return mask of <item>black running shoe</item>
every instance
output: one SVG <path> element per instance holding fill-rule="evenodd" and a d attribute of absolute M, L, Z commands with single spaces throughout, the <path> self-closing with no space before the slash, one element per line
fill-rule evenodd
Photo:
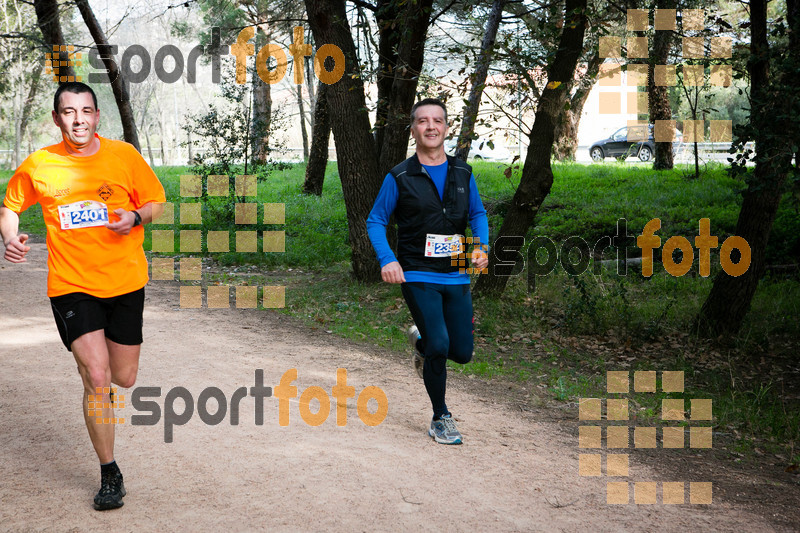
<path fill-rule="evenodd" d="M 124 487 L 123 477 L 120 472 L 101 474 L 101 487 L 94 499 L 94 508 L 97 510 L 108 510 L 118 508 L 124 505 L 122 498 L 126 495 L 126 491 Z"/>

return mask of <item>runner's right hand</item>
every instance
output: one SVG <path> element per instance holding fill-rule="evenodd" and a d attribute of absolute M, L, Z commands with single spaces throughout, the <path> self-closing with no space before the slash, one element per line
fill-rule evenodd
<path fill-rule="evenodd" d="M 26 262 L 25 255 L 31 248 L 24 243 L 28 240 L 28 234 L 20 234 L 13 237 L 5 244 L 5 250 L 4 259 L 13 263 L 19 263 Z"/>
<path fill-rule="evenodd" d="M 388 283 L 393 283 L 397 284 L 406 282 L 402 268 L 399 263 L 400 262 L 395 261 L 385 265 L 381 270 L 381 274 L 382 280 Z"/>

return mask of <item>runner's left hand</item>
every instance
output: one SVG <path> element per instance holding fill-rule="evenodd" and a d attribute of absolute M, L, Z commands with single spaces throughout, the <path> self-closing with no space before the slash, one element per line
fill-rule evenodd
<path fill-rule="evenodd" d="M 135 221 L 135 216 L 131 211 L 127 211 L 121 208 L 117 208 L 113 213 L 119 217 L 119 221 L 105 224 L 105 227 L 120 235 L 129 235 Z"/>
<path fill-rule="evenodd" d="M 478 248 L 474 248 L 472 252 L 471 257 L 471 262 L 473 267 L 481 270 L 487 267 L 489 262 L 487 254 Z"/>

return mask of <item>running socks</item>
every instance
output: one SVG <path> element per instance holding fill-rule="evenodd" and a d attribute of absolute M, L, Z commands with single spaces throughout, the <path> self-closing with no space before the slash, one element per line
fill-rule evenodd
<path fill-rule="evenodd" d="M 121 473 L 119 468 L 115 460 L 110 461 L 112 462 L 100 465 L 101 469 L 101 475 L 110 474 L 114 474 Z"/>

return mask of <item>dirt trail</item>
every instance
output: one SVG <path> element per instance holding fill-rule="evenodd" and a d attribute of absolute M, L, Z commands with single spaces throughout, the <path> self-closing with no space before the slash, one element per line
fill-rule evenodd
<path fill-rule="evenodd" d="M 148 288 L 145 315 L 145 340 L 137 386 L 162 387 L 161 407 L 168 389 L 183 385 L 196 398 L 205 387 L 218 386 L 229 399 L 236 388 L 254 385 L 254 370 L 263 368 L 265 384 L 275 387 L 286 370 L 296 368 L 298 394 L 314 384 L 331 393 L 338 367 L 347 369 L 348 383 L 359 393 L 365 386 L 379 386 L 388 396 L 389 413 L 381 425 L 369 428 L 358 419 L 355 400 L 349 401 L 345 428 L 335 424 L 335 402 L 326 423 L 314 428 L 301 420 L 296 399 L 290 406 L 290 426 L 279 426 L 277 398 L 265 398 L 264 425 L 256 426 L 252 397 L 241 400 L 239 425 L 230 426 L 230 412 L 218 426 L 204 425 L 196 412 L 188 424 L 175 427 L 173 443 L 165 443 L 163 420 L 156 426 L 131 426 L 129 417 L 136 412 L 130 405 L 117 411 L 128 422 L 117 431 L 116 456 L 125 476 L 128 491 L 124 508 L 101 514 L 90 506 L 99 481 L 99 469 L 79 412 L 80 383 L 72 357 L 60 344 L 45 293 L 45 246 L 34 245 L 26 265 L 0 264 L 0 459 L 0 531 L 185 531 L 326 530 L 349 531 L 429 530 L 446 531 L 676 531 L 681 530 L 770 531 L 764 519 L 744 511 L 735 503 L 717 498 L 712 505 L 606 505 L 605 479 L 578 476 L 577 422 L 562 425 L 538 420 L 503 403 L 471 392 L 471 379 L 451 379 L 447 398 L 466 440 L 462 446 L 436 445 L 425 433 L 430 414 L 424 387 L 405 361 L 306 330 L 281 314 L 251 310 L 180 310 L 177 285 L 154 281 Z M 629 480 L 661 479 L 646 465 L 632 460 Z"/>

